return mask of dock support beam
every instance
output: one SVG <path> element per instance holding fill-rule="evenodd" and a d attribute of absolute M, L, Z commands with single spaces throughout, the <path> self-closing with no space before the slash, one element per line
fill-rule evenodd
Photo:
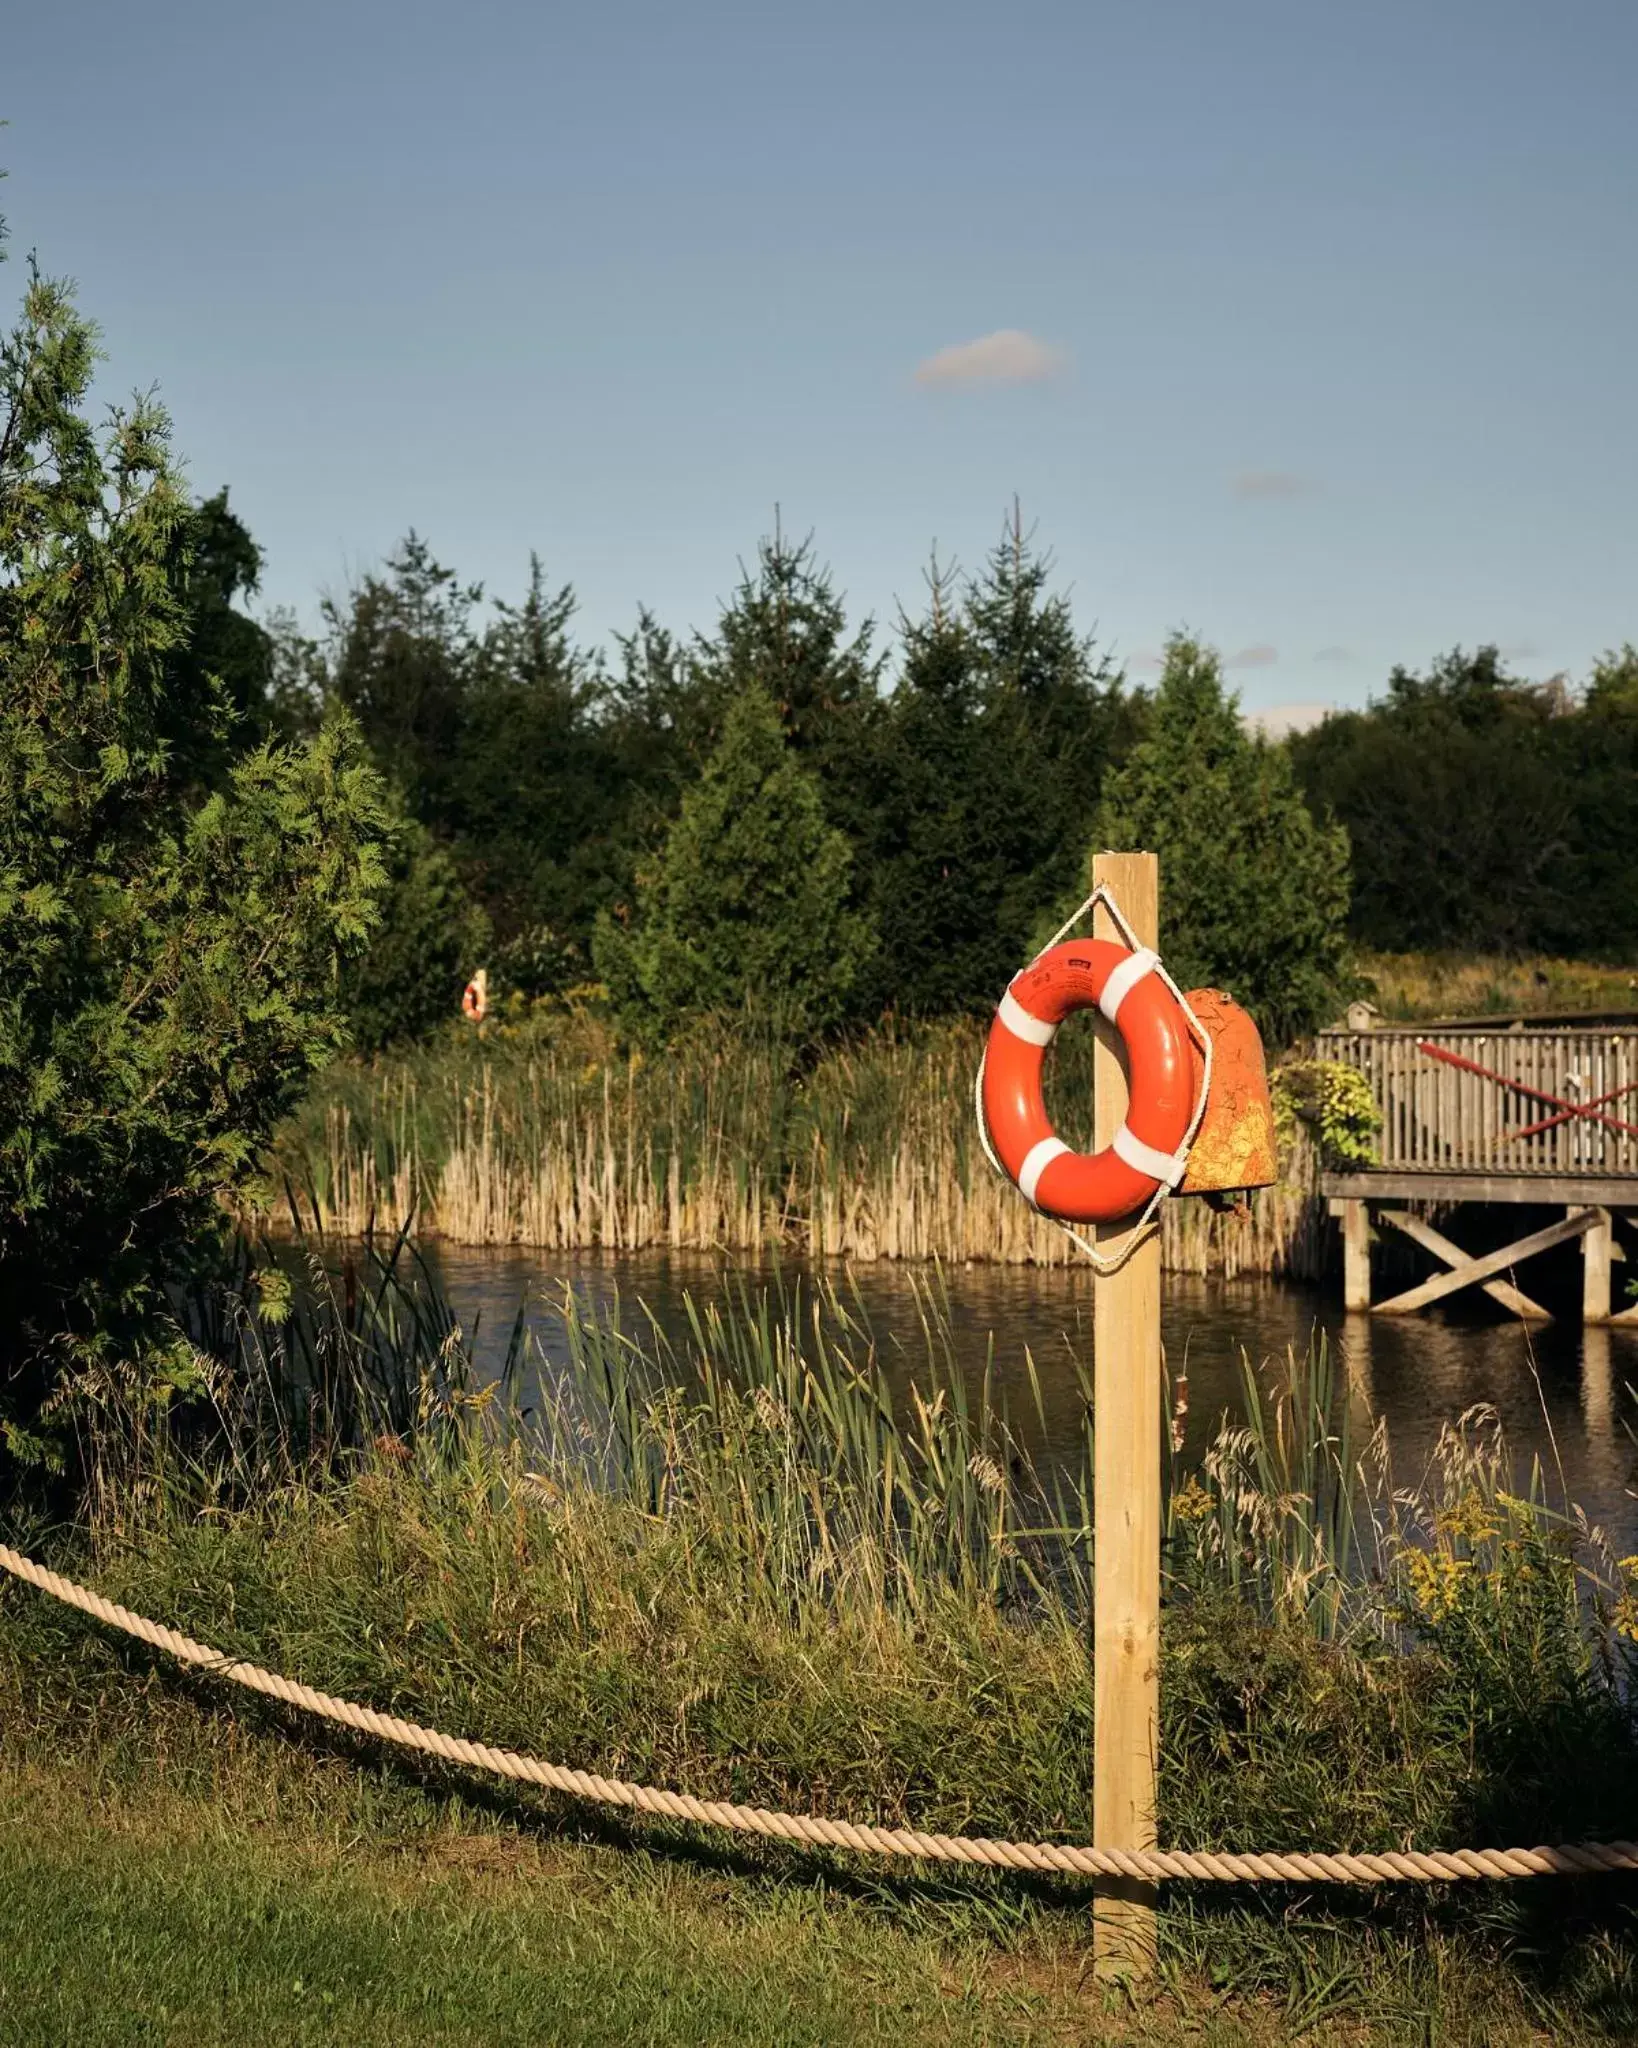
<path fill-rule="evenodd" d="M 1608 1210 L 1600 1208 L 1595 1211 L 1597 1220 L 1582 1238 L 1583 1286 L 1583 1322 L 1588 1323 L 1607 1323 L 1611 1314 L 1611 1272 L 1614 1247 L 1612 1218 Z"/>
<path fill-rule="evenodd" d="M 1368 1204 L 1362 1199 L 1348 1199 L 1341 1203 L 1344 1268 L 1344 1307 L 1347 1312 L 1368 1312 L 1371 1306 L 1370 1229 Z"/>

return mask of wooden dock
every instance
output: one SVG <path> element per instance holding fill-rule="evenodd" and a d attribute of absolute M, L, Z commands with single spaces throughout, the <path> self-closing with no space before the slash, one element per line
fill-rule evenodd
<path fill-rule="evenodd" d="M 1586 1322 L 1638 1325 L 1638 1303 L 1621 1307 L 1612 1298 L 1612 1269 L 1624 1261 L 1616 1219 L 1638 1221 L 1638 1019 L 1594 1024 L 1494 1027 L 1473 1023 L 1328 1031 L 1316 1040 L 1316 1057 L 1352 1065 L 1366 1076 L 1383 1118 L 1378 1163 L 1370 1169 L 1325 1173 L 1320 1186 L 1343 1230 L 1345 1307 L 1380 1314 L 1407 1314 L 1475 1285 L 1515 1315 L 1545 1320 L 1549 1313 L 1518 1286 L 1515 1269 L 1531 1258 L 1577 1238 L 1582 1250 L 1582 1314 Z M 1464 1250 L 1425 1214 L 1474 1204 L 1509 1204 L 1562 1209 L 1562 1216 L 1499 1249 L 1479 1256 Z M 1373 1302 L 1370 1257 L 1372 1225 L 1386 1225 L 1430 1253 L 1445 1270 L 1415 1287 Z M 1457 1216 L 1439 1218 L 1459 1230 Z"/>

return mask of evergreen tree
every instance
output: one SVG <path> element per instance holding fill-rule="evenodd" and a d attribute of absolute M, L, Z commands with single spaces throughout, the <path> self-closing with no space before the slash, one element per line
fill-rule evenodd
<path fill-rule="evenodd" d="M 697 640 L 692 664 L 701 708 L 723 714 L 753 682 L 773 699 L 789 742 L 823 775 L 840 733 L 879 696 L 883 661 L 872 652 L 873 626 L 868 620 L 850 636 L 844 603 L 825 568 L 816 560 L 811 536 L 792 547 L 777 522 L 775 534 L 759 543 L 756 570 L 745 573 L 712 638 Z"/>
<path fill-rule="evenodd" d="M 868 821 L 868 790 L 885 662 L 873 649 L 873 622 L 850 632 L 844 601 L 816 556 L 811 536 L 793 546 L 776 520 L 775 534 L 759 543 L 755 569 L 744 573 L 711 638 L 697 638 L 688 664 L 692 701 L 686 717 L 698 760 L 714 745 L 728 709 L 751 684 L 765 691 L 775 703 L 788 741 L 819 782 L 827 817 L 855 842 Z"/>
<path fill-rule="evenodd" d="M 1003 867 L 1008 881 L 997 910 L 1014 967 L 1059 923 L 1080 892 L 1082 856 L 1106 772 L 1127 754 L 1140 728 L 1142 710 L 1090 637 L 1077 633 L 1067 595 L 1051 589 L 1052 560 L 1034 549 L 1016 503 L 1001 539 L 966 595 L 966 619 L 982 701 L 981 772 L 994 801 L 989 857 Z"/>
<path fill-rule="evenodd" d="M 640 874 L 636 922 L 628 932 L 606 915 L 597 929 L 596 960 L 629 1027 L 641 1037 L 664 1038 L 701 1013 L 749 1009 L 799 1037 L 821 1030 L 838 1020 L 869 951 L 872 933 L 847 902 L 851 855 L 845 836 L 827 823 L 817 784 L 785 740 L 778 709 L 766 690 L 753 681 L 730 704 L 720 739 L 696 784 L 686 794 L 659 860 Z"/>
<path fill-rule="evenodd" d="M 1212 984 L 1225 989 L 1251 1012 L 1268 1038 L 1280 1045 L 1332 1020 L 1350 984 L 1345 934 L 1349 892 L 1348 839 L 1341 827 L 1316 821 L 1303 800 L 1286 753 L 1246 733 L 1213 651 L 1181 633 L 1170 640 L 1146 735 L 1107 783 L 1095 825 L 1098 846 L 1151 850 L 1160 857 L 1162 950 L 1167 966 L 1183 987 Z"/>
<path fill-rule="evenodd" d="M 263 564 L 262 551 L 240 519 L 230 510 L 226 488 L 196 506 L 179 528 L 173 576 L 188 621 L 185 642 L 172 653 L 173 667 L 179 672 L 173 686 L 189 697 L 197 696 L 202 675 L 216 678 L 229 715 L 229 738 L 238 745 L 265 737 L 270 723 L 269 700 L 273 670 L 272 640 L 266 629 L 240 609 L 237 601 L 257 593 Z"/>
<path fill-rule="evenodd" d="M 165 416 L 149 401 L 116 415 L 100 438 L 84 415 L 96 353 L 94 333 L 63 288 L 31 274 L 19 324 L 0 344 L 0 925 L 8 971 L 0 998 L 0 1445 L 28 1458 L 47 1451 L 39 1414 L 76 1390 L 136 1393 L 185 1381 L 187 1352 L 166 1333 L 165 1290 L 215 1243 L 225 1196 L 245 1186 L 274 1125 L 344 1034 L 333 991 L 336 957 L 363 936 L 380 883 L 381 789 L 350 720 L 331 721 L 308 746 L 231 749 L 232 707 L 215 674 L 187 654 L 189 512 L 170 463 Z"/>
<path fill-rule="evenodd" d="M 859 864 L 880 942 L 861 1008 L 931 1015 L 988 1007 L 1019 962 L 1023 935 L 1008 905 L 1016 869 L 1035 854 L 1034 838 L 1020 824 L 1019 791 L 995 772 L 974 634 L 959 605 L 953 576 L 934 560 L 928 573 L 929 609 L 921 620 L 901 619 L 902 663 L 898 683 L 873 728 L 872 760 L 860 778 Z"/>
<path fill-rule="evenodd" d="M 386 876 L 377 923 L 365 948 L 344 966 L 340 987 L 352 1047 L 366 1054 L 425 1034 L 456 1017 L 463 987 L 474 971 L 491 959 L 490 919 L 467 888 L 452 854 L 393 797 L 389 807 L 390 829 L 384 841 Z"/>
<path fill-rule="evenodd" d="M 694 662 L 678 639 L 644 605 L 630 634 L 616 636 L 620 665 L 605 685 L 604 718 L 616 758 L 619 783 L 652 821 L 656 813 L 663 820 L 673 817 L 685 786 L 695 778 L 714 741 L 716 724 L 708 714 Z M 700 734 L 711 734 L 702 745 Z M 632 825 L 641 830 L 640 817 Z"/>
<path fill-rule="evenodd" d="M 476 639 L 471 614 L 482 598 L 481 586 L 460 586 L 451 570 L 437 562 L 426 543 L 412 529 L 386 565 L 385 574 L 365 576 L 343 604 L 326 600 L 324 614 L 330 641 L 325 657 L 326 693 L 356 716 L 376 761 L 418 819 L 447 834 Z"/>
<path fill-rule="evenodd" d="M 590 932 L 597 912 L 613 899 L 630 870 L 619 841 L 625 818 L 613 737 L 601 716 L 606 691 L 601 665 L 576 647 L 569 632 L 577 602 L 570 586 L 548 590 L 537 558 L 522 605 L 497 604 L 497 616 L 472 650 L 446 823 L 463 871 L 493 924 L 498 949 L 493 964 L 505 981 L 538 995 L 588 966 Z"/>

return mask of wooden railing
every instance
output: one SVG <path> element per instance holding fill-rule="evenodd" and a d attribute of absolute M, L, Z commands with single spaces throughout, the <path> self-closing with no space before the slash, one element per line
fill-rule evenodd
<path fill-rule="evenodd" d="M 1379 1163 L 1385 1170 L 1606 1176 L 1638 1173 L 1638 1028 L 1579 1028 L 1451 1029 L 1432 1026 L 1320 1033 L 1316 1045 L 1317 1058 L 1344 1062 L 1364 1072 L 1383 1115 Z M 1601 1112 L 1566 1116 L 1546 1097 L 1579 1106 L 1600 1102 Z M 1464 1065 L 1421 1050 L 1425 1041 Z M 1475 1067 L 1505 1078 L 1489 1079 Z"/>

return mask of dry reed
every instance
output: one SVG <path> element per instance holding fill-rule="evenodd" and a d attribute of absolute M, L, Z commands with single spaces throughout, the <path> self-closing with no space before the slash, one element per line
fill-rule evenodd
<path fill-rule="evenodd" d="M 593 1016 L 447 1039 L 400 1058 L 336 1069 L 278 1141 L 273 1178 L 324 1231 L 356 1235 L 413 1217 L 416 1229 L 462 1244 L 629 1250 L 664 1248 L 756 1253 L 776 1248 L 822 1258 L 1064 1265 L 1080 1257 L 1062 1231 L 1030 1210 L 986 1162 L 973 1123 L 972 1086 L 982 1041 L 977 1022 L 879 1029 L 803 1069 L 779 1046 L 750 1034 L 704 1036 L 658 1062 L 623 1055 Z M 1314 1275 L 1321 1267 L 1323 1216 L 1308 1148 L 1299 1131 L 1279 1185 L 1254 1195 L 1244 1215 L 1216 1214 L 1199 1201 L 1173 1202 L 1164 1215 L 1164 1256 L 1170 1269 L 1197 1273 Z M 1064 1129 L 1076 1125 L 1074 1060 L 1064 1063 Z"/>

